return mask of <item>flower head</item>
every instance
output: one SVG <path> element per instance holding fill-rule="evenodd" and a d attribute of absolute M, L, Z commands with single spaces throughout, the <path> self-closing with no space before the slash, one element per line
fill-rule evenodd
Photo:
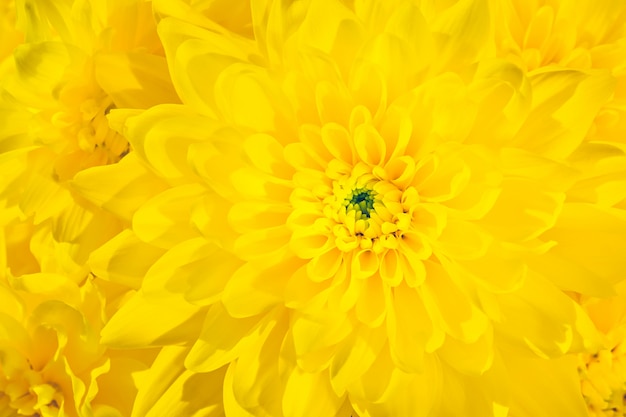
<path fill-rule="evenodd" d="M 607 264 L 585 251 L 581 231 L 602 234 L 596 251 L 607 253 L 603 259 L 619 259 L 614 250 L 624 241 L 624 215 L 616 204 L 593 205 L 584 190 L 588 176 L 600 175 L 607 157 L 625 160 L 620 144 L 606 144 L 607 155 L 584 142 L 598 110 L 610 100 L 616 82 L 607 72 L 554 69 L 528 74 L 513 63 L 497 58 L 491 38 L 493 11 L 488 1 L 463 1 L 441 8 L 426 2 L 328 2 L 269 3 L 250 9 L 254 36 L 211 21 L 210 13 L 197 11 L 183 16 L 162 8 L 159 27 L 174 84 L 184 104 L 157 106 L 139 115 L 121 111 L 111 111 L 138 157 L 167 188 L 133 212 L 131 234 L 122 234 L 91 258 L 99 264 L 112 264 L 130 248 L 158 260 L 147 270 L 139 293 L 114 316 L 102 333 L 107 344 L 130 347 L 196 340 L 186 356 L 185 366 L 196 373 L 215 372 L 225 367 L 225 413 L 250 413 L 254 415 L 335 415 L 346 407 L 366 416 L 461 414 L 471 408 L 495 415 L 509 406 L 507 395 L 493 384 L 508 373 L 497 358 L 510 352 L 548 359 L 591 346 L 593 331 L 581 308 L 561 290 L 603 294 L 625 275 L 622 262 Z M 86 175 L 74 182 L 86 197 L 105 205 L 118 199 L 120 190 L 96 191 Z M 159 323 L 146 330 L 129 324 L 137 314 L 158 315 Z M 441 391 L 460 385 L 459 401 L 442 401 Z M 559 270 L 565 264 L 577 279 L 565 280 Z M 589 162 L 600 171 L 584 171 Z"/>
<path fill-rule="evenodd" d="M 603 343 L 599 348 L 588 353 L 580 354 L 578 367 L 581 383 L 581 390 L 589 409 L 589 415 L 601 417 L 616 416 L 624 414 L 626 399 L 626 347 L 624 343 L 625 329 L 625 313 L 623 300 L 624 294 L 622 283 L 618 288 L 618 295 L 607 299 L 584 297 L 582 303 L 603 336 Z"/>
<path fill-rule="evenodd" d="M 33 244 L 31 249 L 48 271 L 72 275 L 79 282 L 89 271 L 84 267 L 90 252 L 121 230 L 120 220 L 96 207 L 80 197 L 69 182 L 79 173 L 94 167 L 118 163 L 130 150 L 128 141 L 109 126 L 107 115 L 114 107 L 146 108 L 160 101 L 177 101 L 170 84 L 165 62 L 152 18 L 151 5 L 142 1 L 85 2 L 61 1 L 46 5 L 28 0 L 15 3 L 16 25 L 25 35 L 25 42 L 17 46 L 13 52 L 14 66 L 7 69 L 0 91 L 0 107 L 2 111 L 2 125 L 0 129 L 0 150 L 3 154 L 2 169 L 9 174 L 2 178 L 2 198 L 7 207 L 17 207 L 15 219 L 30 219 L 39 231 L 35 235 L 47 241 L 44 245 Z M 138 95 L 137 91 L 149 88 L 152 94 Z"/>

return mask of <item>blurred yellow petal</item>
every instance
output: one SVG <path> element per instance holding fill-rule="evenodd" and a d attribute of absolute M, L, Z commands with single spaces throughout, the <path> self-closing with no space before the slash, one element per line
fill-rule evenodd
<path fill-rule="evenodd" d="M 576 358 L 571 357 L 549 360 L 541 359 L 528 359 L 518 358 L 506 362 L 506 367 L 511 376 L 516 383 L 517 389 L 512 390 L 512 403 L 510 413 L 520 417 L 531 416 L 535 417 L 552 416 L 560 414 L 583 417 L 588 415 L 586 407 L 580 392 L 579 380 L 576 370 Z"/>
<path fill-rule="evenodd" d="M 226 368 L 209 373 L 197 373 L 184 369 L 182 363 L 188 348 L 171 346 L 163 349 L 148 372 L 144 377 L 146 381 L 140 388 L 131 415 L 151 417 L 166 415 L 185 415 L 197 417 L 215 417 L 223 415 L 221 392 Z"/>
<path fill-rule="evenodd" d="M 158 346 L 183 342 L 189 332 L 197 333 L 202 323 L 202 316 L 197 316 L 200 308 L 194 305 L 183 302 L 178 298 L 164 296 L 157 300 L 153 297 L 147 298 L 140 293 L 126 302 L 102 330 L 102 344 L 123 348 Z M 146 321 L 152 323 L 151 326 L 144 326 Z"/>

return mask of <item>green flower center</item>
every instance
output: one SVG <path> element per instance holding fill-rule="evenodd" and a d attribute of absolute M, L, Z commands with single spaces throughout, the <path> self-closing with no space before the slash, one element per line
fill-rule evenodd
<path fill-rule="evenodd" d="M 374 198 L 376 193 L 372 190 L 365 188 L 358 188 L 353 190 L 351 194 L 348 195 L 344 202 L 347 211 L 355 210 L 357 215 L 357 219 L 362 218 L 370 218 L 371 211 L 374 210 Z"/>

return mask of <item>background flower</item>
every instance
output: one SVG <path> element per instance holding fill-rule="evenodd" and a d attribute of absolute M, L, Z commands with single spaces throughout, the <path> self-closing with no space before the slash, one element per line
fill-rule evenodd
<path fill-rule="evenodd" d="M 100 344 L 100 330 L 115 307 L 115 301 L 123 292 L 91 276 L 78 285 L 68 277 L 57 273 L 41 272 L 27 248 L 29 233 L 33 229 L 19 223 L 4 223 L 2 238 L 2 278 L 0 285 L 0 415 L 7 416 L 19 415 L 30 416 L 125 416 L 130 414 L 137 388 L 133 378 L 150 365 L 156 353 L 149 351 L 120 353 L 108 350 Z"/>
<path fill-rule="evenodd" d="M 0 131 L 3 171 L 8 174 L 2 178 L 2 196 L 9 206 L 16 205 L 22 218 L 31 218 L 45 244 L 32 245 L 31 249 L 43 264 L 55 264 L 59 272 L 72 275 L 79 281 L 88 271 L 83 267 L 90 253 L 121 229 L 123 222 L 87 202 L 74 191 L 69 182 L 78 172 L 100 165 L 116 163 L 129 152 L 128 141 L 109 127 L 106 115 L 113 107 L 146 108 L 159 102 L 178 101 L 171 87 L 161 45 L 157 37 L 150 4 L 141 1 L 108 3 L 63 1 L 48 5 L 27 1 L 16 6 L 17 25 L 25 35 L 25 42 L 14 50 L 14 68 L 9 68 L 3 78 L 0 105 L 3 109 L 3 125 Z"/>
<path fill-rule="evenodd" d="M 616 416 L 624 413 L 624 398 L 626 386 L 626 376 L 624 342 L 624 291 L 623 284 L 619 284 L 617 296 L 605 299 L 585 297 L 580 301 L 604 337 L 602 346 L 597 350 L 579 355 L 578 371 L 580 376 L 582 393 L 589 408 L 589 415 L 594 416 Z"/>

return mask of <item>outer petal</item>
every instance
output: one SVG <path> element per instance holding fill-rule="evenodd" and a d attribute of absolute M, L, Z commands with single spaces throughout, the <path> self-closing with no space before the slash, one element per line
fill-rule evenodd
<path fill-rule="evenodd" d="M 147 201 L 148 199 L 166 188 L 166 184 L 148 170 L 140 162 L 134 152 L 125 157 L 117 164 L 95 167 L 79 172 L 70 183 L 72 188 L 93 203 L 111 212 L 129 222 L 140 205 Z"/>
<path fill-rule="evenodd" d="M 226 286 L 222 301 L 229 313 L 234 317 L 248 317 L 259 314 L 280 303 L 284 298 L 284 291 L 291 274 L 295 272 L 303 263 L 296 258 L 292 258 L 281 263 L 276 263 L 268 265 L 261 263 L 248 263 L 239 268 L 229 280 Z"/>
<path fill-rule="evenodd" d="M 330 373 L 331 383 L 336 394 L 340 396 L 344 393 L 347 387 L 353 383 L 365 373 L 373 363 L 385 344 L 386 336 L 382 327 L 372 329 L 364 325 L 360 325 L 357 329 L 353 330 L 350 336 L 346 338 L 333 356 L 332 362 L 330 366 Z"/>
<path fill-rule="evenodd" d="M 177 92 L 184 103 L 189 105 L 200 113 L 211 116 L 215 115 L 216 109 L 214 88 L 216 80 L 220 73 L 233 63 L 242 62 L 247 62 L 250 56 L 254 54 L 254 43 L 248 40 L 223 35 L 216 30 L 208 31 L 174 18 L 165 18 L 158 24 L 158 31 L 164 45 L 173 81 Z"/>
<path fill-rule="evenodd" d="M 503 320 L 495 326 L 499 334 L 514 342 L 518 348 L 526 345 L 532 352 L 541 357 L 557 357 L 573 349 L 578 349 L 582 348 L 581 339 L 586 344 L 590 343 L 597 337 L 581 316 L 580 307 L 570 298 L 543 277 L 534 273 L 529 274 L 522 287 L 516 292 L 509 294 L 500 294 L 499 299 Z"/>
<path fill-rule="evenodd" d="M 169 104 L 163 104 L 151 108 L 137 116 L 127 118 L 123 127 L 123 134 L 127 137 L 133 148 L 137 153 L 151 168 L 158 175 L 176 182 L 187 182 L 189 178 L 194 178 L 194 172 L 188 160 L 191 147 L 195 144 L 204 143 L 221 124 L 199 115 L 192 109 L 181 105 Z"/>
<path fill-rule="evenodd" d="M 622 249 L 626 243 L 626 217 L 622 210 L 603 208 L 594 205 L 581 203 L 571 203 L 564 206 L 562 214 L 556 223 L 554 228 L 545 233 L 542 237 L 558 243 L 550 252 L 556 256 L 566 260 L 572 266 L 580 270 L 587 270 L 596 275 L 600 276 L 604 281 L 614 284 L 626 276 L 626 264 L 623 260 L 623 253 Z"/>
<path fill-rule="evenodd" d="M 482 225 L 496 236 L 506 241 L 523 241 L 537 237 L 543 232 L 553 226 L 559 214 L 565 198 L 564 193 L 556 192 L 542 187 L 539 183 L 519 178 L 512 178 L 503 180 L 502 191 L 491 210 L 481 221 Z"/>
<path fill-rule="evenodd" d="M 189 348 L 169 346 L 163 349 L 149 370 L 142 377 L 142 382 L 133 408 L 132 417 L 182 416 L 207 417 L 217 417 L 223 415 L 221 391 L 225 372 L 225 367 L 209 373 L 195 373 L 184 369 L 181 364 Z"/>
<path fill-rule="evenodd" d="M 164 295 L 160 297 L 147 297 L 140 292 L 131 297 L 110 320 L 101 332 L 101 344 L 125 348 L 168 345 L 187 341 L 190 334 L 198 334 L 202 321 L 202 315 L 197 315 L 201 308 L 183 301 L 178 297 Z M 146 322 L 151 324 L 146 326 Z"/>
<path fill-rule="evenodd" d="M 437 415 L 436 405 L 440 401 L 441 389 L 441 377 L 439 367 L 433 355 L 427 355 L 423 372 L 416 374 L 407 374 L 394 368 L 387 350 L 383 349 L 377 360 L 360 381 L 352 387 L 350 393 L 359 415 L 371 417 L 406 416 L 422 417 Z"/>
<path fill-rule="evenodd" d="M 503 417 L 516 415 L 508 413 L 511 391 L 516 389 L 517 381 L 510 379 L 503 362 L 498 355 L 489 370 L 479 375 L 468 375 L 463 372 L 459 372 L 442 364 L 442 371 L 444 375 L 443 388 L 444 395 L 441 407 L 440 415 L 444 416 L 477 415 L 488 417 Z M 455 401 L 447 401 L 446 398 L 455 398 Z"/>
<path fill-rule="evenodd" d="M 141 240 L 166 249 L 180 242 L 200 236 L 200 232 L 190 221 L 194 210 L 206 193 L 206 189 L 202 185 L 190 184 L 168 189 L 155 196 L 139 208 L 133 216 L 133 230 Z"/>
<path fill-rule="evenodd" d="M 418 291 L 405 285 L 401 285 L 394 288 L 389 302 L 387 320 L 387 329 L 392 358 L 398 367 L 406 372 L 422 372 L 424 365 L 424 356 L 427 352 L 432 352 L 440 346 L 444 338 L 444 333 L 437 325 L 433 323 L 421 297 Z"/>
<path fill-rule="evenodd" d="M 463 342 L 470 343 L 475 341 L 488 329 L 488 322 L 485 314 L 474 305 L 468 294 L 464 293 L 458 285 L 439 264 L 430 261 L 425 263 L 427 268 L 427 280 L 424 286 L 423 295 L 424 303 L 428 311 L 443 327 L 450 334 Z"/>
<path fill-rule="evenodd" d="M 460 69 L 475 62 L 490 53 L 493 47 L 490 42 L 490 36 L 493 30 L 493 13 L 490 0 L 462 0 L 450 5 L 450 3 L 440 3 L 435 0 L 430 0 L 425 2 L 422 8 L 427 20 L 431 21 L 430 27 L 441 47 L 440 67 L 448 69 Z"/>
<path fill-rule="evenodd" d="M 541 359 L 526 359 L 518 357 L 507 359 L 506 365 L 510 378 L 516 382 L 512 394 L 511 415 L 523 417 L 552 417 L 558 415 L 565 415 L 575 417 L 582 417 L 587 416 L 587 408 L 580 391 L 580 384 L 577 369 L 577 357 L 568 356 L 562 358 L 549 360 Z"/>
<path fill-rule="evenodd" d="M 97 56 L 95 64 L 97 81 L 101 88 L 111 97 L 118 108 L 130 108 L 145 109 L 159 104 L 170 103 L 178 103 L 179 99 L 171 83 L 166 61 L 163 57 L 142 53 L 129 53 L 125 54 L 103 54 Z"/>
<path fill-rule="evenodd" d="M 272 328 L 271 315 L 264 318 L 255 317 L 240 319 L 232 318 L 221 304 L 214 304 L 210 309 L 207 314 L 200 334 L 185 360 L 185 367 L 197 372 L 209 372 L 217 369 L 229 363 L 239 356 L 241 352 L 263 339 Z"/>
<path fill-rule="evenodd" d="M 232 381 L 233 394 L 236 401 L 240 406 L 256 415 L 266 416 L 274 416 L 281 415 L 282 386 L 276 383 L 280 379 L 279 359 L 281 355 L 281 348 L 286 330 L 286 316 L 278 309 L 275 314 L 268 316 L 267 324 L 258 338 L 246 349 L 241 351 L 240 357 L 237 359 Z M 225 389 L 230 388 L 225 385 Z M 302 394 L 297 398 L 302 398 Z"/>
<path fill-rule="evenodd" d="M 546 70 L 535 73 L 531 79 L 533 90 L 533 109 L 513 142 L 518 146 L 552 158 L 564 158 L 570 155 L 582 141 L 599 109 L 609 100 L 614 88 L 614 79 L 605 73 L 591 74 L 569 70 Z"/>
<path fill-rule="evenodd" d="M 92 273 L 98 277 L 128 286 L 135 289 L 139 288 L 147 271 L 154 262 L 165 253 L 162 249 L 145 243 L 141 241 L 129 230 L 125 230 L 91 253 L 88 261 Z"/>

